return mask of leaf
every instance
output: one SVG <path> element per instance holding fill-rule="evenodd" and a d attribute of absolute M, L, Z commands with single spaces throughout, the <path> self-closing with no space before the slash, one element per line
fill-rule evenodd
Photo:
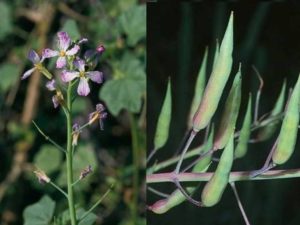
<path fill-rule="evenodd" d="M 81 36 L 77 25 L 75 20 L 69 19 L 67 19 L 63 25 L 61 29 L 63 31 L 67 32 L 72 40 L 76 40 L 80 39 Z"/>
<path fill-rule="evenodd" d="M 0 2 L 0 13 L 1 17 L 0 30 L 0 40 L 3 40 L 12 30 L 13 29 L 12 24 L 12 20 L 11 9 L 8 4 L 4 2 Z"/>
<path fill-rule="evenodd" d="M 0 65 L 0 74 L 1 78 L 0 87 L 1 91 L 5 92 L 9 90 L 16 82 L 19 77 L 19 68 L 17 65 L 9 63 L 5 63 Z"/>
<path fill-rule="evenodd" d="M 34 159 L 34 163 L 36 167 L 43 170 L 46 174 L 49 174 L 58 170 L 61 164 L 62 156 L 61 152 L 55 147 L 51 145 L 47 144 L 45 146 L 44 144 L 36 155 Z"/>
<path fill-rule="evenodd" d="M 169 79 L 166 93 L 162 107 L 158 120 L 155 134 L 154 141 L 154 149 L 156 150 L 164 146 L 168 138 L 169 134 L 169 130 L 171 119 L 171 110 L 172 106 L 171 91 L 171 84 L 170 79 Z"/>
<path fill-rule="evenodd" d="M 144 5 L 135 5 L 126 11 L 119 17 L 119 21 L 121 29 L 124 31 L 127 36 L 127 41 L 128 45 L 132 46 L 136 45 L 137 42 L 142 39 L 145 38 L 146 34 L 146 6 Z"/>
<path fill-rule="evenodd" d="M 89 165 L 91 165 L 93 171 L 98 171 L 96 170 L 98 166 L 95 153 L 90 145 L 79 145 L 76 149 L 74 154 L 73 161 L 77 163 L 73 163 L 73 170 L 74 178 L 75 180 L 79 178 L 81 171 Z M 66 161 L 62 166 L 61 171 L 62 171 L 57 180 L 58 184 L 64 187 L 67 186 L 67 180 L 66 165 Z M 85 188 L 89 184 L 90 180 L 91 175 L 87 176 L 85 179 L 78 183 L 78 184 L 81 188 Z"/>
<path fill-rule="evenodd" d="M 130 53 L 126 53 L 122 58 L 119 63 L 115 63 L 114 68 L 114 79 L 112 80 L 106 81 L 100 91 L 99 96 L 105 102 L 108 109 L 114 116 L 117 116 L 122 109 L 126 109 L 134 113 L 139 112 L 141 108 L 142 100 L 142 96 L 146 90 L 146 77 L 143 65 L 139 60 Z"/>
<path fill-rule="evenodd" d="M 55 207 L 55 203 L 51 198 L 46 195 L 45 194 L 38 202 L 33 204 L 26 207 L 23 213 L 24 223 L 24 225 L 48 225 L 52 218 L 54 211 Z"/>

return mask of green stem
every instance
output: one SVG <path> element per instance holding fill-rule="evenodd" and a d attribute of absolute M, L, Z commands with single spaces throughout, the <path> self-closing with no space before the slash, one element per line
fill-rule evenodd
<path fill-rule="evenodd" d="M 48 183 L 51 185 L 59 191 L 67 198 L 68 198 L 68 194 L 64 191 L 58 186 L 54 183 L 51 181 Z"/>
<path fill-rule="evenodd" d="M 131 207 L 132 219 L 132 223 L 135 224 L 136 224 L 137 218 L 138 201 L 139 185 L 139 154 L 138 137 L 138 133 L 137 124 L 133 114 L 130 112 L 128 112 L 130 118 L 131 128 L 132 143 L 133 157 L 134 170 L 133 173 L 133 202 Z"/>
<path fill-rule="evenodd" d="M 79 221 L 81 221 L 85 218 L 98 206 L 109 193 L 112 189 L 114 185 L 112 184 L 111 186 L 98 201 L 87 211 L 80 217 Z"/>
<path fill-rule="evenodd" d="M 288 169 L 286 170 L 271 170 L 259 175 L 255 177 L 252 176 L 253 171 L 238 171 L 230 173 L 229 182 L 257 180 L 270 180 L 279 179 L 296 178 L 300 177 L 300 169 Z M 203 173 L 184 173 L 176 174 L 173 172 L 171 173 L 163 173 L 147 175 L 146 180 L 147 184 L 154 183 L 174 182 L 174 179 L 176 179 L 180 182 L 194 182 L 209 181 L 214 173 L 213 172 Z"/>
<path fill-rule="evenodd" d="M 72 114 L 71 116 L 72 108 L 72 102 L 71 104 L 72 96 L 72 87 L 71 83 L 69 83 L 67 93 L 67 106 L 68 110 L 66 111 L 67 123 L 67 152 L 66 156 L 67 164 L 67 176 L 68 196 L 68 200 L 69 210 L 71 221 L 71 225 L 76 225 L 77 223 L 76 218 L 75 205 L 74 200 L 73 185 L 72 187 L 73 181 L 73 164 L 72 143 Z"/>

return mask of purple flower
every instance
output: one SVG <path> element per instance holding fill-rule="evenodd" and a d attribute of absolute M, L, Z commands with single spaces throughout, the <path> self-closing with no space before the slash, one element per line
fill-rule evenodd
<path fill-rule="evenodd" d="M 61 77 L 63 82 L 69 82 L 78 77 L 80 79 L 77 91 L 80 96 L 87 96 L 90 92 L 89 84 L 88 83 L 89 79 L 99 84 L 102 83 L 103 79 L 103 73 L 98 71 L 90 71 L 86 72 L 85 69 L 85 64 L 84 60 L 78 59 L 74 61 L 74 63 L 75 67 L 80 71 L 68 71 L 66 70 L 62 72 Z"/>
<path fill-rule="evenodd" d="M 105 111 L 105 107 L 100 103 L 96 105 L 96 111 L 89 114 L 89 124 L 92 124 L 94 121 L 99 120 L 100 128 L 102 130 L 104 129 L 103 122 L 103 118 L 104 120 L 107 116 L 107 113 Z"/>
<path fill-rule="evenodd" d="M 54 91 L 56 88 L 56 83 L 54 79 L 51 80 L 46 83 L 46 88 L 51 91 Z"/>
<path fill-rule="evenodd" d="M 75 146 L 77 145 L 80 133 L 81 133 L 80 126 L 76 123 L 75 123 L 72 128 L 73 131 L 72 136 L 72 145 Z"/>
<path fill-rule="evenodd" d="M 50 58 L 58 56 L 58 58 L 56 62 L 56 67 L 59 68 L 63 68 L 67 63 L 67 56 L 72 56 L 76 54 L 79 50 L 80 49 L 79 45 L 77 45 L 75 44 L 71 49 L 71 40 L 69 36 L 66 32 L 59 32 L 57 33 L 58 41 L 58 49 L 60 50 L 53 50 L 48 48 L 43 51 L 43 57 L 46 58 Z"/>
<path fill-rule="evenodd" d="M 60 105 L 65 105 L 64 99 L 63 95 L 60 90 L 56 90 L 56 94 L 52 97 L 52 101 L 54 106 L 54 108 L 56 108 Z"/>
<path fill-rule="evenodd" d="M 36 69 L 40 70 L 43 66 L 42 65 L 43 60 L 44 62 L 44 58 L 43 56 L 41 60 L 39 56 L 34 50 L 30 50 L 28 54 L 28 58 L 34 65 L 34 67 L 28 70 L 22 75 L 21 79 L 23 80 L 29 77 Z"/>
<path fill-rule="evenodd" d="M 81 181 L 83 179 L 88 175 L 93 172 L 92 169 L 91 165 L 88 165 L 86 168 L 81 171 L 79 178 Z"/>
<path fill-rule="evenodd" d="M 51 181 L 50 179 L 43 170 L 38 169 L 34 171 L 35 174 L 39 181 L 39 183 L 43 184 L 48 183 Z"/>
<path fill-rule="evenodd" d="M 99 45 L 96 49 L 97 52 L 101 54 L 105 51 L 105 47 L 103 45 Z"/>

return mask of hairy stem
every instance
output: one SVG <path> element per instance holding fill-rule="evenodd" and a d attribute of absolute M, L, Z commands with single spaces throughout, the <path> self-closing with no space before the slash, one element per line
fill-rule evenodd
<path fill-rule="evenodd" d="M 72 143 L 72 114 L 71 116 L 72 108 L 71 100 L 72 98 L 72 87 L 70 82 L 68 87 L 67 94 L 67 106 L 68 110 L 66 111 L 67 123 L 67 152 L 66 156 L 67 164 L 67 176 L 68 196 L 68 200 L 69 210 L 71 221 L 71 225 L 75 225 L 77 224 L 76 219 L 76 215 L 74 199 L 73 186 L 73 164 Z"/>

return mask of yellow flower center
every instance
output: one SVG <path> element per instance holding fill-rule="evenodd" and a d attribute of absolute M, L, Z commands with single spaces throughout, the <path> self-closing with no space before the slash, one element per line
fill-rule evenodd
<path fill-rule="evenodd" d="M 66 52 L 64 51 L 62 51 L 59 53 L 60 57 L 64 57 L 66 54 Z"/>
<path fill-rule="evenodd" d="M 81 77 L 85 77 L 85 72 L 81 71 L 80 73 L 79 71 L 79 76 Z"/>
<path fill-rule="evenodd" d="M 41 70 L 43 67 L 41 63 L 38 63 L 34 64 L 35 68 L 38 68 L 36 69 Z"/>

